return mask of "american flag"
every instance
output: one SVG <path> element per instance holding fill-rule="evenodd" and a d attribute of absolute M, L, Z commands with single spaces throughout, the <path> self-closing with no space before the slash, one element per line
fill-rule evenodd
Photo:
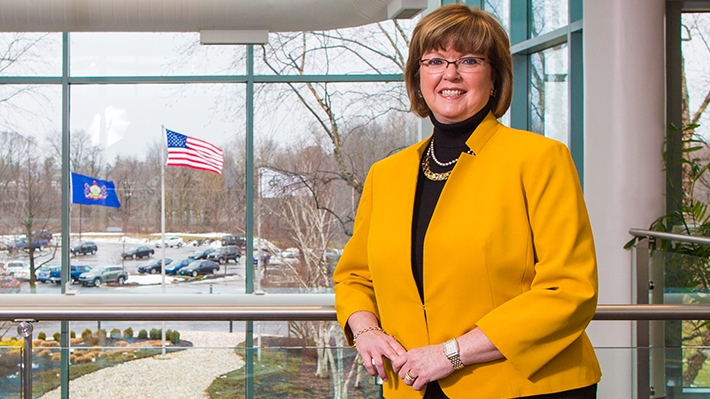
<path fill-rule="evenodd" d="M 168 155 L 167 166 L 185 166 L 197 169 L 206 170 L 221 174 L 223 162 L 223 151 L 208 142 L 191 137 L 166 129 L 167 137 Z"/>

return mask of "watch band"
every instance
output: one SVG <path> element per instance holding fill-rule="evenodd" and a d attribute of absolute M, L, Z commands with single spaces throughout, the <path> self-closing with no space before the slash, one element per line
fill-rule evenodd
<path fill-rule="evenodd" d="M 457 370 L 464 368 L 464 365 L 461 360 L 459 352 L 459 346 L 457 340 L 454 338 L 444 343 L 444 352 L 446 356 L 450 361 L 454 369 Z"/>

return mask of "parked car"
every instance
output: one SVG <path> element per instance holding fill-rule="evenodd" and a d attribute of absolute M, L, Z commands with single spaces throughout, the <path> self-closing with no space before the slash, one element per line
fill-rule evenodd
<path fill-rule="evenodd" d="M 92 269 L 91 267 L 83 265 L 70 265 L 70 276 L 72 284 L 79 282 L 79 278 L 81 274 L 91 271 Z M 50 269 L 49 274 L 48 280 L 46 281 L 50 283 L 61 284 L 61 266 L 57 266 Z"/>
<path fill-rule="evenodd" d="M 11 252 L 14 250 L 21 250 L 19 249 L 28 250 L 29 248 L 29 244 L 26 237 L 24 237 L 15 242 L 13 246 L 7 248 Z M 41 251 L 48 245 L 48 241 L 44 240 L 33 240 L 32 244 L 35 249 Z"/>
<path fill-rule="evenodd" d="M 162 259 L 153 259 L 145 264 L 138 267 L 138 272 L 142 274 L 148 273 L 152 274 L 161 273 Z M 172 262 L 172 259 L 166 258 L 166 265 Z"/>
<path fill-rule="evenodd" d="M 246 242 L 245 238 L 239 237 L 232 235 L 223 235 L 222 238 L 222 246 L 228 246 L 235 245 L 240 247 L 243 248 L 246 246 Z"/>
<path fill-rule="evenodd" d="M 13 276 L 17 279 L 20 280 L 30 281 L 30 267 L 28 263 L 20 261 L 11 261 L 6 263 L 5 268 L 5 273 Z"/>
<path fill-rule="evenodd" d="M 199 249 L 195 251 L 187 257 L 196 260 L 203 259 L 207 259 L 207 256 L 215 251 L 215 249 L 211 248 L 207 248 L 203 249 Z"/>
<path fill-rule="evenodd" d="M 44 265 L 39 268 L 35 270 L 35 277 L 36 281 L 44 283 L 48 282 L 50 270 L 54 267 L 59 267 L 57 266 Z"/>
<path fill-rule="evenodd" d="M 115 282 L 116 284 L 121 285 L 128 279 L 128 274 L 124 267 L 120 265 L 114 266 L 98 266 L 93 268 L 89 271 L 81 274 L 79 277 L 79 281 L 82 285 L 87 286 L 91 285 L 97 287 L 102 284 Z"/>
<path fill-rule="evenodd" d="M 0 293 L 19 293 L 21 290 L 21 283 L 17 279 L 10 275 L 5 274 L 0 276 Z"/>
<path fill-rule="evenodd" d="M 166 247 L 170 247 L 173 248 L 178 247 L 178 248 L 183 246 L 183 239 L 179 237 L 167 237 L 164 242 Z M 156 248 L 160 248 L 161 246 L 161 242 L 159 241 L 155 244 Z"/>
<path fill-rule="evenodd" d="M 230 245 L 231 246 L 222 247 L 217 249 L 213 252 L 208 255 L 206 259 L 222 264 L 228 262 L 232 259 L 236 264 L 241 256 L 241 251 L 238 246 Z"/>
<path fill-rule="evenodd" d="M 80 241 L 71 246 L 70 251 L 72 255 L 76 256 L 80 254 L 84 255 L 89 254 L 94 255 L 97 251 L 97 246 L 94 242 L 90 241 Z"/>
<path fill-rule="evenodd" d="M 188 265 L 195 260 L 193 259 L 187 258 L 185 259 L 181 259 L 175 260 L 171 262 L 166 265 L 165 270 L 166 274 L 171 275 L 175 275 L 179 273 L 179 270 Z"/>
<path fill-rule="evenodd" d="M 330 248 L 326 248 L 325 253 L 321 253 L 321 258 L 325 257 L 326 262 L 336 262 L 339 260 L 342 253 L 341 251 L 336 249 Z"/>
<path fill-rule="evenodd" d="M 219 270 L 219 265 L 213 261 L 207 260 L 195 260 L 186 266 L 180 269 L 179 274 L 182 275 L 186 275 L 194 277 L 210 273 L 214 274 L 215 272 Z"/>
<path fill-rule="evenodd" d="M 154 250 L 146 246 L 140 246 L 136 247 L 133 247 L 126 251 L 122 253 L 122 259 L 134 259 L 138 258 L 149 257 L 154 254 Z"/>

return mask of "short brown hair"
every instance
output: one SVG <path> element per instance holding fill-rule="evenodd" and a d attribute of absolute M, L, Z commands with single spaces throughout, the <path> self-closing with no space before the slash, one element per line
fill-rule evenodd
<path fill-rule="evenodd" d="M 421 117 L 427 117 L 431 112 L 420 92 L 419 61 L 424 54 L 433 50 L 454 50 L 461 53 L 486 54 L 492 69 L 493 83 L 496 94 L 490 98 L 490 109 L 497 118 L 502 117 L 510 106 L 512 95 L 512 60 L 508 36 L 497 20 L 487 12 L 461 4 L 450 4 L 441 7 L 423 17 L 414 30 L 409 49 L 409 56 L 405 70 L 405 82 L 411 105 L 410 110 Z"/>

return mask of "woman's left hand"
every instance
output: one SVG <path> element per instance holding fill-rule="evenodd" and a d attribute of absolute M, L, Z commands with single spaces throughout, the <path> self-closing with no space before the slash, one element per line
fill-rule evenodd
<path fill-rule="evenodd" d="M 418 391 L 426 387 L 427 383 L 441 379 L 451 374 L 454 370 L 450 360 L 445 356 L 442 344 L 426 346 L 409 350 L 406 354 L 392 361 L 393 368 L 406 385 L 410 385 L 413 389 Z"/>

